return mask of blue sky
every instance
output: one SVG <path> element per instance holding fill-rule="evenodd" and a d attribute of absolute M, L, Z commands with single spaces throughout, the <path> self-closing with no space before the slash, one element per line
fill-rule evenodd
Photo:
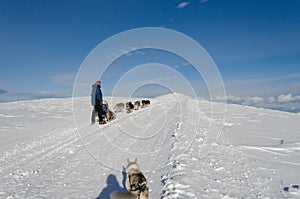
<path fill-rule="evenodd" d="M 281 1 L 253 0 L 249 1 L 217 0 L 194 0 L 180 1 L 176 0 L 160 1 L 149 0 L 145 1 L 139 0 L 118 1 L 114 0 L 90 1 L 71 0 L 67 1 L 43 1 L 1 0 L 0 5 L 0 99 L 15 98 L 19 96 L 35 97 L 50 96 L 67 96 L 72 94 L 74 78 L 81 64 L 85 58 L 99 43 L 116 34 L 130 29 L 144 27 L 162 27 L 176 30 L 189 36 L 201 44 L 210 55 L 218 67 L 224 81 L 227 95 L 233 103 L 249 103 L 251 97 L 256 104 L 255 98 L 261 105 L 271 101 L 278 104 L 290 103 L 297 108 L 299 106 L 300 84 L 300 2 L 296 0 Z M 128 70 L 135 63 L 152 62 L 153 52 L 145 50 L 118 61 L 110 72 L 113 74 Z M 170 65 L 189 77 L 193 73 L 184 67 L 184 61 L 173 56 L 156 52 L 155 61 Z M 106 94 L 110 94 L 114 81 L 108 82 L 109 78 L 114 79 L 113 75 L 107 74 L 105 83 L 107 87 Z M 264 98 L 263 102 L 254 97 Z M 269 100 L 272 96 L 276 101 Z M 280 100 L 285 96 L 287 100 Z"/>

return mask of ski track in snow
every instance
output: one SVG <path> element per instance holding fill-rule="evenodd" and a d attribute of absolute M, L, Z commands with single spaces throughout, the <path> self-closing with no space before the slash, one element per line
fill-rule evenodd
<path fill-rule="evenodd" d="M 223 136 L 219 141 L 210 144 L 215 145 L 215 147 L 207 156 L 199 158 L 203 144 L 204 136 L 201 138 L 201 133 L 197 134 L 193 143 L 189 150 L 184 153 L 179 152 L 186 141 L 186 133 L 192 125 L 190 120 L 186 118 L 185 123 L 179 123 L 175 133 L 175 141 L 172 146 L 170 155 L 168 160 L 169 170 L 162 177 L 162 182 L 164 186 L 161 199 L 170 198 L 273 198 L 284 197 L 280 192 L 280 187 L 272 184 L 272 179 L 265 174 L 265 176 L 261 176 L 262 172 L 258 174 L 254 166 L 247 159 L 243 157 L 240 151 L 234 146 L 229 144 Z M 204 132 L 207 130 L 199 128 L 199 132 Z M 202 119 L 207 120 L 206 116 Z M 186 116 L 187 118 L 191 118 L 190 116 Z M 201 121 L 203 124 L 205 121 Z"/>
<path fill-rule="evenodd" d="M 211 116 L 210 102 L 200 101 L 179 94 L 162 96 L 151 100 L 151 106 L 129 114 L 122 112 L 117 115 L 117 119 L 103 126 L 89 124 L 91 109 L 89 98 L 83 98 L 77 99 L 79 105 L 75 104 L 75 126 L 73 122 L 71 99 L 51 99 L 6 103 L 0 104 L 1 113 L 0 144 L 0 171 L 1 175 L 0 188 L 0 198 L 92 198 L 107 199 L 109 194 L 114 190 L 124 191 L 124 168 L 127 157 L 132 160 L 137 157 L 142 170 L 147 178 L 150 191 L 150 198 L 170 199 L 177 198 L 294 198 L 300 197 L 299 185 L 300 181 L 294 173 L 300 173 L 300 139 L 295 129 L 299 128 L 300 115 L 234 105 L 228 105 L 226 121 L 224 123 L 222 116 L 221 104 L 215 104 L 217 109 L 215 117 Z M 224 124 L 221 137 L 218 139 L 209 134 L 212 127 Z M 206 148 L 210 148 L 210 153 L 203 155 Z M 113 100 L 119 102 L 124 102 L 122 98 Z M 200 110 L 197 106 L 198 101 Z"/>

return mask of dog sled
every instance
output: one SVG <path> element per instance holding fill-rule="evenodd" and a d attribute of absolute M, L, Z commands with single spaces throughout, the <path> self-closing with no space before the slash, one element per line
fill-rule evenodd
<path fill-rule="evenodd" d="M 104 99 L 102 106 L 103 115 L 102 116 L 103 121 L 108 122 L 116 118 L 116 116 L 110 109 L 108 105 L 108 102 L 105 100 Z"/>

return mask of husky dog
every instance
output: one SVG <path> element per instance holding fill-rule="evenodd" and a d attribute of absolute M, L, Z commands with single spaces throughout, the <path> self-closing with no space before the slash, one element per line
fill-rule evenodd
<path fill-rule="evenodd" d="M 128 159 L 127 160 L 126 174 L 127 174 L 125 185 L 127 190 L 132 194 L 136 196 L 141 199 L 148 199 L 148 192 L 147 181 L 145 177 L 141 171 L 137 162 L 137 160 L 136 158 L 134 162 L 132 162 Z"/>
<path fill-rule="evenodd" d="M 144 191 L 138 196 L 133 194 L 129 192 L 119 192 L 115 191 L 110 194 L 110 199 L 148 199 L 148 188 L 146 187 Z"/>
<path fill-rule="evenodd" d="M 150 100 L 142 100 L 142 105 L 143 109 L 144 107 L 148 107 L 150 104 Z"/>
<path fill-rule="evenodd" d="M 115 113 L 120 112 L 122 112 L 125 107 L 124 103 L 119 103 L 114 106 Z"/>
<path fill-rule="evenodd" d="M 134 105 L 134 109 L 137 110 L 139 109 L 140 105 L 140 101 L 135 101 Z"/>
<path fill-rule="evenodd" d="M 135 106 L 131 103 L 133 102 L 127 102 L 126 105 L 127 113 L 131 113 L 133 111 L 134 107 Z"/>
<path fill-rule="evenodd" d="M 106 114 L 105 114 L 107 122 L 108 121 L 110 121 L 116 118 L 116 114 L 114 114 L 107 106 L 106 110 Z"/>

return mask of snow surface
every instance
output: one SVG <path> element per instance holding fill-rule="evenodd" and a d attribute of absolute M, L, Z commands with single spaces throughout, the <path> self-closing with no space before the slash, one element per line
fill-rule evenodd
<path fill-rule="evenodd" d="M 125 174 L 124 169 L 127 157 L 133 161 L 136 156 L 147 179 L 151 198 L 171 199 L 177 198 L 300 198 L 300 114 L 296 114 L 238 105 L 226 105 L 226 118 L 224 118 L 224 104 L 198 100 L 179 94 L 170 94 L 151 99 L 151 106 L 129 114 L 125 112 L 117 113 L 117 118 L 105 125 L 89 124 L 92 109 L 89 98 L 48 99 L 5 103 L 0 104 L 0 166 L 0 198 L 90 198 L 109 199 L 108 195 L 113 191 L 124 191 Z M 106 98 L 112 106 L 120 102 L 127 102 L 127 98 Z"/>

